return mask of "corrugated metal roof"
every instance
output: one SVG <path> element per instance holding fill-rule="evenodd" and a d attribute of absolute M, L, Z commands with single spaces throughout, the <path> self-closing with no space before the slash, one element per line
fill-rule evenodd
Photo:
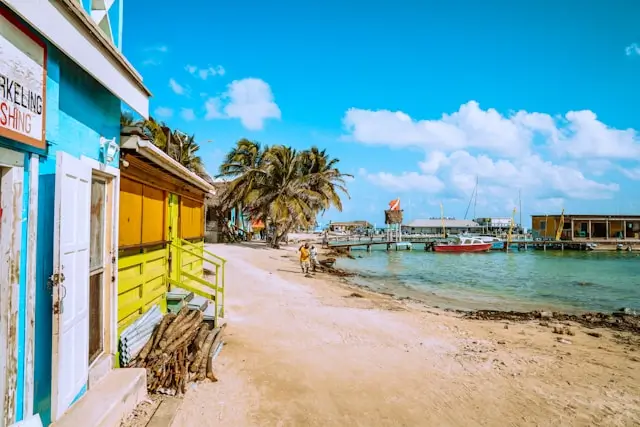
<path fill-rule="evenodd" d="M 442 227 L 442 219 L 416 219 L 407 224 L 402 225 L 406 227 L 425 228 L 435 228 Z M 479 224 L 471 220 L 467 220 L 445 219 L 444 224 L 446 228 L 459 227 L 463 228 L 464 227 L 480 227 Z"/>

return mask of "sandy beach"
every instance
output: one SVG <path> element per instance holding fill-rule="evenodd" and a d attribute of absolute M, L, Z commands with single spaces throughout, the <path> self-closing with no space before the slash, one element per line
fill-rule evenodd
<path fill-rule="evenodd" d="M 349 285 L 346 280 L 319 273 L 311 277 L 303 277 L 297 263 L 297 244 L 276 251 L 261 244 L 213 245 L 210 250 L 228 259 L 226 283 L 226 330 L 224 347 L 215 363 L 219 382 L 190 386 L 173 426 L 498 426 L 570 426 L 631 426 L 640 424 L 640 337 L 603 329 L 586 329 L 578 324 L 534 321 L 526 322 L 464 320 L 459 314 L 436 309 L 415 301 L 399 300 Z"/>

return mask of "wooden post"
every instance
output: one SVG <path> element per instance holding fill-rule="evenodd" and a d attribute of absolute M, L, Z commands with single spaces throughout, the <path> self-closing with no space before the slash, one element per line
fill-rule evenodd
<path fill-rule="evenodd" d="M 592 225 L 591 220 L 588 220 L 588 238 L 591 239 L 592 235 Z"/>
<path fill-rule="evenodd" d="M 609 233 L 610 235 L 609 230 L 610 230 L 609 219 L 606 219 L 606 234 L 605 239 L 608 240 L 609 238 Z"/>
<path fill-rule="evenodd" d="M 572 218 L 571 221 L 571 240 L 574 240 L 575 236 L 574 224 L 574 220 Z"/>
<path fill-rule="evenodd" d="M 627 224 L 625 219 L 623 222 L 622 239 L 625 239 L 626 241 L 626 234 Z"/>

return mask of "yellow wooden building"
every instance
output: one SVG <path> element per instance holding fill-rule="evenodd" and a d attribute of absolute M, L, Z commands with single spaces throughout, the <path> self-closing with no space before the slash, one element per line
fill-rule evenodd
<path fill-rule="evenodd" d="M 558 214 L 556 215 L 532 215 L 532 237 L 550 240 L 555 240 L 556 234 L 560 233 L 560 240 L 568 241 L 597 240 L 602 242 L 613 241 L 640 241 L 640 215 L 618 215 Z"/>
<path fill-rule="evenodd" d="M 224 294 L 224 259 L 218 257 L 204 249 L 205 223 L 205 197 L 215 192 L 212 185 L 174 160 L 134 129 L 123 129 L 121 137 L 121 156 L 119 204 L 118 319 L 118 330 L 122 331 L 152 306 L 158 304 L 164 313 L 167 309 L 166 293 L 176 287 L 209 299 L 215 307 L 214 320 L 223 315 Z"/>

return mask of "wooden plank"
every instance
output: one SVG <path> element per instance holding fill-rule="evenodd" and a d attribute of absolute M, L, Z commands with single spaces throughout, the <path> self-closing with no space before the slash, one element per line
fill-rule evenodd
<path fill-rule="evenodd" d="M 171 427 L 177 413 L 182 403 L 183 399 L 176 397 L 166 397 L 160 404 L 147 424 L 146 427 Z"/>
<path fill-rule="evenodd" d="M 142 230 L 142 244 L 165 240 L 164 226 L 165 220 L 165 214 L 164 210 L 165 202 L 165 192 L 147 185 L 143 185 L 142 194 L 142 211 L 144 215 L 141 222 Z"/>
<path fill-rule="evenodd" d="M 0 353 L 0 425 L 10 425 L 15 421 L 16 409 L 17 358 L 18 348 L 17 334 L 20 279 L 20 260 L 22 228 L 23 168 L 15 167 L 1 170 L 0 206 L 2 210 L 2 216 L 0 220 L 0 296 Z"/>
<path fill-rule="evenodd" d="M 39 156 L 32 153 L 29 163 L 29 201 L 27 231 L 27 267 L 26 294 L 25 347 L 24 392 L 23 413 L 26 418 L 33 414 L 34 384 L 35 331 L 35 311 L 36 289 L 36 269 L 37 227 L 39 168 Z"/>
<path fill-rule="evenodd" d="M 143 186 L 139 183 L 126 178 L 121 178 L 120 185 L 119 230 L 119 238 L 118 247 L 137 245 L 141 244 L 142 238 L 142 196 Z"/>

